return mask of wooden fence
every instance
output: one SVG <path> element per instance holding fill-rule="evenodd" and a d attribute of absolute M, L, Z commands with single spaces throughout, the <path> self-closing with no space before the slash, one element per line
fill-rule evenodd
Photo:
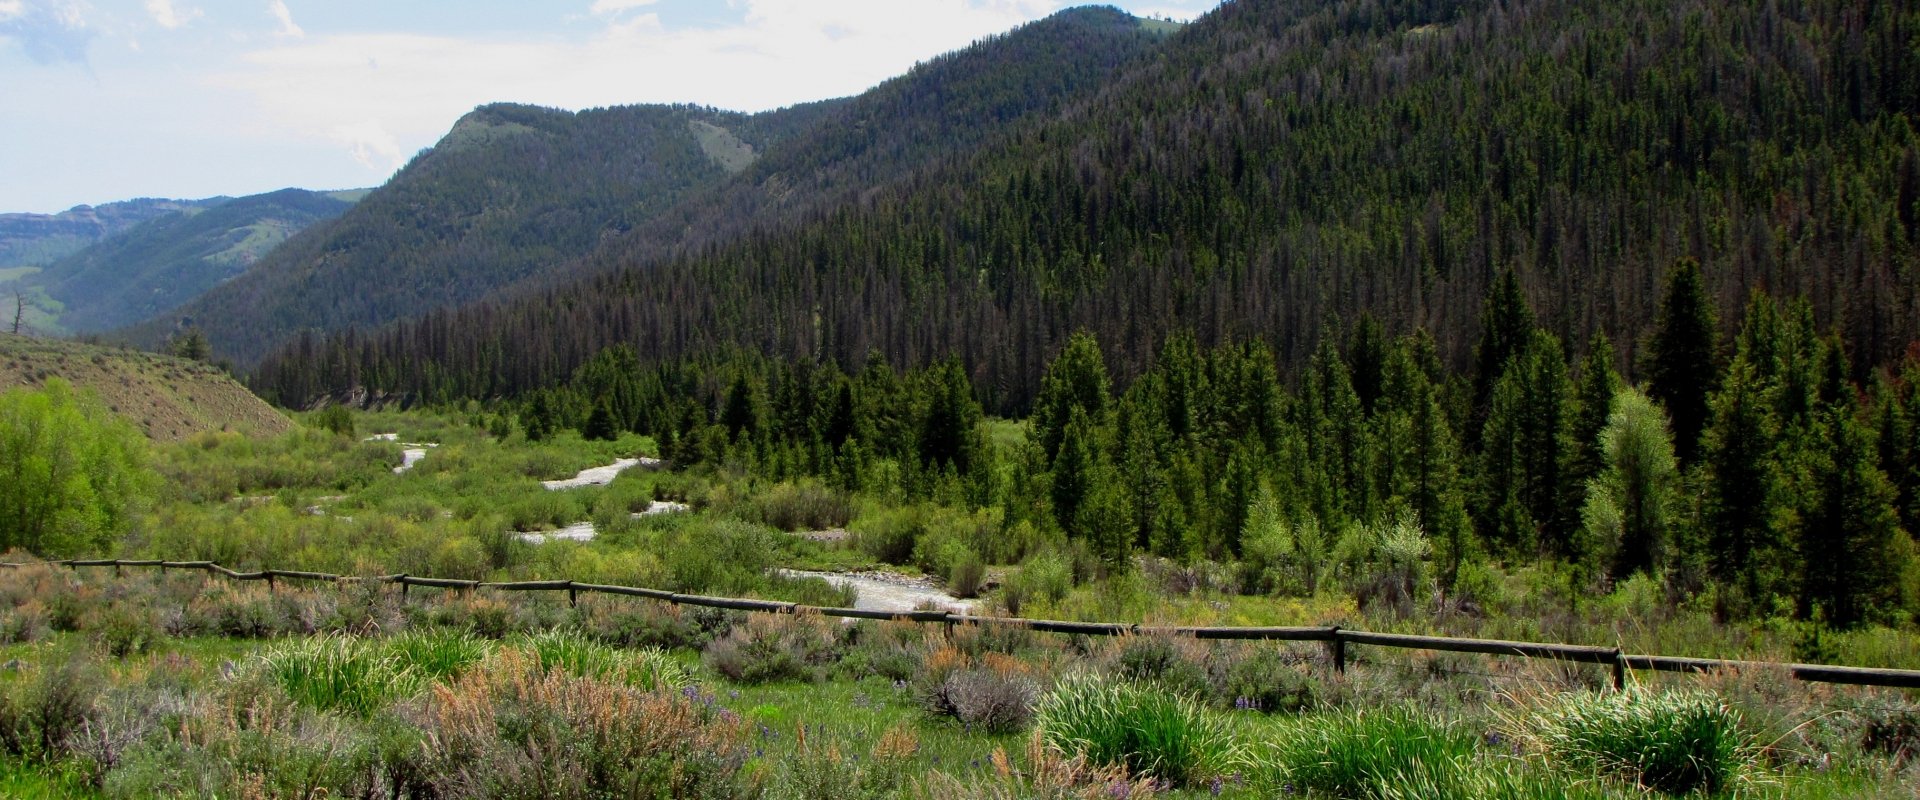
<path fill-rule="evenodd" d="M 239 581 L 264 581 L 271 587 L 281 580 L 339 583 L 367 581 L 399 585 L 404 595 L 411 587 L 463 590 L 564 591 L 573 605 L 582 592 L 646 598 L 675 604 L 778 614 L 815 613 L 833 617 L 1014 628 L 1042 632 L 1095 636 L 1146 635 L 1188 636 L 1199 639 L 1319 642 L 1327 646 L 1335 671 L 1344 672 L 1354 646 L 1471 653 L 1609 666 L 1615 688 L 1624 688 L 1628 670 L 1696 673 L 1735 668 L 1783 668 L 1800 681 L 1920 689 L 1920 670 L 1890 669 L 1627 654 L 1617 648 L 1370 632 L 1332 626 L 1266 627 L 1147 626 L 1130 624 L 977 616 L 939 611 L 898 612 L 809 606 L 777 601 L 682 594 L 647 588 L 595 584 L 561 580 L 490 582 L 412 576 L 405 574 L 360 577 L 287 570 L 236 571 L 210 561 L 106 560 L 59 560 L 44 563 L 75 568 L 157 568 L 164 570 L 197 570 Z M 0 568 L 20 568 L 25 564 L 0 562 Z"/>

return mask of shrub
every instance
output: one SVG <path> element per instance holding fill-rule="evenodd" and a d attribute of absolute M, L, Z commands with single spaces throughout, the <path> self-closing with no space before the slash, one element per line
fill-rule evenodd
<path fill-rule="evenodd" d="M 988 667 L 964 670 L 951 674 L 944 683 L 944 695 L 956 718 L 969 727 L 993 734 L 1009 733 L 1024 728 L 1033 717 L 1033 707 L 1040 691 L 1034 680 L 1018 671 Z"/>
<path fill-rule="evenodd" d="M 655 796 L 686 798 L 731 798 L 747 793 L 738 774 L 745 759 L 743 723 L 736 716 L 689 692 L 646 692 L 622 683 L 540 669 L 530 656 L 509 648 L 501 650 L 487 670 L 474 670 L 432 696 L 420 720 L 427 733 L 423 764 L 438 796 L 476 798 L 583 797 L 630 796 L 636 787 L 644 787 Z"/>
<path fill-rule="evenodd" d="M 1083 675 L 1067 678 L 1041 699 L 1036 709 L 1037 726 L 1048 743 L 1068 753 L 1084 754 L 1092 764 L 1123 766 L 1132 774 L 1152 777 L 1180 786 L 1220 774 L 1231 753 L 1228 738 L 1219 723 L 1187 698 L 1136 683 Z"/>
<path fill-rule="evenodd" d="M 812 481 L 797 483 L 781 483 L 752 499 L 748 512 L 750 519 L 783 531 L 819 530 L 844 527 L 853 517 L 852 507 L 845 496 Z"/>
<path fill-rule="evenodd" d="M 574 622 L 583 632 L 601 642 L 618 647 L 654 647 L 668 649 L 687 647 L 698 649 L 712 639 L 712 632 L 702 629 L 687 607 L 665 603 L 616 601 L 602 602 L 583 598 L 574 616 Z"/>
<path fill-rule="evenodd" d="M 93 663 L 83 658 L 71 658 L 42 668 L 34 679 L 15 683 L 7 692 L 0 692 L 0 749 L 12 755 L 51 761 L 67 756 L 77 736 L 98 716 L 103 683 Z"/>
<path fill-rule="evenodd" d="M 1046 798 L 1050 800 L 1149 800 L 1159 794 L 1159 786 L 1151 778 L 1131 778 L 1124 767 L 1090 763 L 1086 754 L 1082 753 L 1069 757 L 1059 748 L 1048 744 L 1042 731 L 1036 730 L 1026 739 L 1026 769 L 1017 769 L 1003 748 L 997 748 L 989 758 L 993 768 L 990 776 L 968 775 L 960 779 L 943 772 L 935 772 L 921 786 L 922 794 L 930 800 L 974 800 L 978 798 Z"/>
<path fill-rule="evenodd" d="M 1209 687 L 1206 671 L 1197 660 L 1188 658 L 1180 643 L 1168 636 L 1125 636 L 1116 641 L 1117 651 L 1115 670 L 1120 676 L 1131 680 L 1153 682 L 1167 689 L 1196 697 L 1205 695 Z M 1204 653 L 1200 653 L 1200 660 L 1204 660 Z"/>
<path fill-rule="evenodd" d="M 897 797 L 906 785 L 912 759 L 918 750 L 918 740 L 902 726 L 894 726 L 882 734 L 866 760 L 844 754 L 834 745 L 819 746 L 803 738 L 797 752 L 781 761 L 781 768 L 767 794 L 769 798 L 807 800 L 830 797 L 851 800 Z"/>
<path fill-rule="evenodd" d="M 744 625 L 735 626 L 727 636 L 716 640 L 705 649 L 704 658 L 714 668 L 735 681 L 749 683 L 818 678 L 817 668 L 837 661 L 836 639 L 833 624 L 814 614 L 775 615 L 757 614 L 749 617 Z"/>
<path fill-rule="evenodd" d="M 92 631 L 95 642 L 112 658 L 123 658 L 148 651 L 165 635 L 152 612 L 146 609 L 129 607 L 123 602 L 93 612 L 85 622 L 85 627 Z"/>
<path fill-rule="evenodd" d="M 47 610 L 44 605 L 36 601 L 30 601 L 15 608 L 0 612 L 0 645 L 37 642 L 50 632 Z"/>
<path fill-rule="evenodd" d="M 964 598 L 978 597 L 985 576 L 986 564 L 969 549 L 953 563 L 948 573 L 947 589 L 955 597 Z"/>
<path fill-rule="evenodd" d="M 877 561 L 889 564 L 902 565 L 909 563 L 913 558 L 918 538 L 923 530 L 917 509 L 906 508 L 866 514 L 851 526 L 851 540 L 855 547 Z"/>
<path fill-rule="evenodd" d="M 1658 691 L 1634 686 L 1625 691 L 1604 693 L 1578 692 L 1548 696 L 1523 705 L 1507 721 L 1507 728 L 1554 762 L 1580 771 L 1609 773 L 1649 789 L 1677 795 L 1697 791 L 1716 794 L 1732 786 L 1753 765 L 1759 750 L 1743 729 L 1738 713 L 1708 693 L 1697 691 Z"/>
<path fill-rule="evenodd" d="M 1268 713 L 1298 713 L 1314 707 L 1320 701 L 1321 687 L 1319 680 L 1301 663 L 1292 663 L 1279 648 L 1255 647 L 1222 648 L 1211 661 L 1211 679 L 1217 703 L 1241 710 L 1250 710 Z"/>

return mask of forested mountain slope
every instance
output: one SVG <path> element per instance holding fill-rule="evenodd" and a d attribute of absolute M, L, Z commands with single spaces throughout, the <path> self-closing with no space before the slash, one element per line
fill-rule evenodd
<path fill-rule="evenodd" d="M 146 221 L 185 209 L 206 207 L 227 200 L 223 197 L 203 200 L 177 200 L 146 198 L 88 206 L 79 206 L 57 214 L 10 213 L 0 214 L 0 281 L 9 280 L 30 271 L 19 269 L 41 267 L 77 252 L 94 243 Z"/>
<path fill-rule="evenodd" d="M 1137 58 L 1162 38 L 1121 12 L 1104 8 L 1072 10 L 931 61 L 854 99 L 812 104 L 749 116 L 691 108 L 625 107 L 577 114 L 491 105 L 468 115 L 443 141 L 337 224 L 295 241 L 247 277 L 182 311 L 206 331 L 217 353 L 246 364 L 293 331 L 384 323 L 489 295 L 514 282 L 554 283 L 639 262 L 649 263 L 787 224 L 811 209 L 833 208 L 858 193 L 890 184 L 938 160 L 959 157 L 1024 117 L 1054 110 L 1104 85 L 1118 66 Z M 138 329 L 138 338 L 154 342 L 172 323 L 166 318 Z"/>
<path fill-rule="evenodd" d="M 760 118 L 686 106 L 637 106 L 570 112 L 515 105 L 489 105 L 467 114 L 443 139 L 343 216 L 295 236 L 246 273 L 187 306 L 131 330 L 134 339 L 149 344 L 162 338 L 186 317 L 207 333 L 217 355 L 245 363 L 291 331 L 379 323 L 482 297 L 502 286 L 585 253 L 606 236 L 628 228 L 695 189 L 718 181 L 779 133 L 783 119 L 805 120 L 813 110 L 804 108 Z"/>
<path fill-rule="evenodd" d="M 179 306 L 244 271 L 288 237 L 317 222 L 332 219 L 351 207 L 352 203 L 329 194 L 294 188 L 227 201 L 211 207 L 186 209 L 150 220 L 53 263 L 26 280 L 65 307 L 56 316 L 60 327 L 74 332 L 99 331 L 131 324 Z"/>
<path fill-rule="evenodd" d="M 976 148 L 1085 100 L 1111 80 L 1116 71 L 1147 56 L 1164 37 L 1138 19 L 1110 7 L 1084 7 L 1069 10 L 931 60 L 850 100 L 766 154 L 745 172 L 602 247 L 576 269 L 554 272 L 560 278 L 663 261 L 736 240 L 747 231 L 767 232 L 843 204 L 860 193 L 881 190 L 929 169 L 969 157 Z"/>
<path fill-rule="evenodd" d="M 1301 364 L 1331 320 L 1370 311 L 1392 330 L 1428 328 L 1447 362 L 1464 364 L 1492 277 L 1511 268 L 1544 322 L 1569 342 L 1604 328 L 1621 341 L 1626 363 L 1653 313 L 1661 276 L 1678 257 L 1697 257 L 1722 318 L 1734 318 L 1751 288 L 1810 297 L 1821 325 L 1843 332 L 1861 369 L 1903 350 L 1916 333 L 1915 252 L 1920 170 L 1913 122 L 1920 100 L 1920 56 L 1906 45 L 1920 30 L 1915 10 L 1880 3 L 1534 2 L 1530 3 L 1247 0 L 1227 4 L 1121 72 L 1094 98 L 1062 106 L 1048 121 L 840 207 L 819 209 L 798 229 L 712 247 L 656 268 L 628 269 L 524 298 L 447 311 L 377 333 L 298 342 L 262 364 L 255 384 L 284 403 L 356 385 L 439 398 L 510 395 L 561 381 L 602 347 L 629 343 L 644 361 L 741 346 L 782 358 L 816 356 L 857 364 L 872 349 L 901 365 L 959 354 L 993 409 L 1020 409 L 1035 392 L 1043 362 L 1074 329 L 1096 332 L 1119 378 L 1135 374 L 1170 331 L 1190 328 L 1205 342 L 1256 336 L 1274 345 L 1284 370 Z"/>

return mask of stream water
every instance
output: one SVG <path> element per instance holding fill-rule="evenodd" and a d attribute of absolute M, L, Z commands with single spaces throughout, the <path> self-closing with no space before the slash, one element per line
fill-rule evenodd
<path fill-rule="evenodd" d="M 840 573 L 781 569 L 779 573 L 792 577 L 818 577 L 837 587 L 852 587 L 856 593 L 855 609 L 895 612 L 912 611 L 928 603 L 949 610 L 970 611 L 976 601 L 959 599 L 947 593 L 931 580 L 881 572 Z"/>

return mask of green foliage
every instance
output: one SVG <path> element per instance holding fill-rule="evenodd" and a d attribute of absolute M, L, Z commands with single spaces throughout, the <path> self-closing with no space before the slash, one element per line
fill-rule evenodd
<path fill-rule="evenodd" d="M 296 702 L 321 711 L 337 711 L 359 716 L 367 716 L 423 688 L 423 677 L 376 643 L 350 636 L 322 635 L 282 642 L 261 651 L 257 658 L 258 667 L 264 675 Z"/>
<path fill-rule="evenodd" d="M 312 415 L 311 421 L 314 426 L 345 437 L 354 437 L 356 433 L 353 417 L 349 410 L 344 406 L 339 404 L 331 404 Z"/>
<path fill-rule="evenodd" d="M 1590 483 L 1582 513 L 1586 540 L 1581 550 L 1589 564 L 1607 564 L 1607 574 L 1622 579 L 1637 571 L 1663 569 L 1671 556 L 1677 468 L 1663 412 L 1635 388 L 1617 394 L 1607 428 L 1602 431 L 1601 441 L 1606 460 L 1605 470 Z"/>
<path fill-rule="evenodd" d="M 70 385 L 56 377 L 40 390 L 16 388 L 0 393 L 0 549 L 19 548 L 50 557 L 69 556 L 103 550 L 131 524 L 133 514 L 147 498 L 154 481 L 148 466 L 145 438 L 90 399 L 76 394 Z"/>
<path fill-rule="evenodd" d="M 661 650 L 651 648 L 627 651 L 594 641 L 577 632 L 563 629 L 554 629 L 527 636 L 513 643 L 533 656 L 534 662 L 543 671 L 559 671 L 575 677 L 623 683 L 648 691 L 684 688 L 690 681 L 684 670 Z"/>
<path fill-rule="evenodd" d="M 1084 754 L 1093 764 L 1124 765 L 1132 774 L 1149 775 L 1176 785 L 1190 785 L 1223 773 L 1233 751 L 1221 722 L 1185 697 L 1135 683 L 1085 676 L 1067 677 L 1040 699 L 1035 714 L 1036 726 L 1049 743 L 1070 753 Z"/>
<path fill-rule="evenodd" d="M 1739 714 L 1714 696 L 1698 691 L 1658 691 L 1634 686 L 1625 691 L 1605 693 L 1572 693 L 1553 696 L 1531 705 L 1509 723 L 1517 734 L 1542 751 L 1548 760 L 1573 770 L 1598 772 L 1618 776 L 1639 786 L 1671 795 L 1699 792 L 1714 796 L 1736 786 L 1757 767 L 1758 746 L 1743 728 Z"/>
<path fill-rule="evenodd" d="M 1708 398 L 1718 382 L 1719 364 L 1714 354 L 1718 339 L 1713 305 L 1704 288 L 1699 261 L 1689 257 L 1676 262 L 1669 273 L 1647 353 L 1648 394 L 1660 403 L 1672 420 L 1676 452 L 1682 463 L 1690 463 L 1697 457 L 1699 437 L 1709 417 Z"/>
<path fill-rule="evenodd" d="M 446 629 L 416 629 L 395 634 L 382 642 L 381 647 L 394 658 L 397 669 L 414 673 L 433 681 L 444 681 L 456 678 L 479 663 L 490 650 L 487 642 L 466 631 Z"/>

